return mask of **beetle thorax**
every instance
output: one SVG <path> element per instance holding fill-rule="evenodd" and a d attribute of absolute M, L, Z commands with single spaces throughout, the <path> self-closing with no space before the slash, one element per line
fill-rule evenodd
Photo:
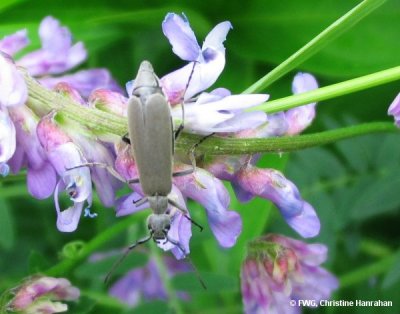
<path fill-rule="evenodd" d="M 154 214 L 156 214 L 157 215 L 166 213 L 168 206 L 168 197 L 166 196 L 154 195 L 156 196 L 147 196 L 149 203 L 150 206 L 153 210 Z"/>

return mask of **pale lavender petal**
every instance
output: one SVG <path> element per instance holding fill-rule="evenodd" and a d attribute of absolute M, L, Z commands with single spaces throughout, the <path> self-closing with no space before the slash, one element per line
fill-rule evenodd
<path fill-rule="evenodd" d="M 28 190 L 30 194 L 36 198 L 40 199 L 44 199 L 50 197 L 55 189 L 57 177 L 56 173 L 54 169 L 50 163 L 44 162 L 41 168 L 34 169 L 28 167 L 27 178 Z"/>
<path fill-rule="evenodd" d="M 238 95 L 228 96 L 221 99 L 218 95 L 206 93 L 202 93 L 196 103 L 191 103 L 185 104 L 185 130 L 189 132 L 204 134 L 216 132 L 237 132 L 249 127 L 253 128 L 261 124 L 266 122 L 267 118 L 266 114 L 262 112 L 251 112 L 253 113 L 242 112 L 241 110 L 260 104 L 268 99 L 268 95 L 257 94 L 251 95 Z M 172 110 L 173 117 L 180 117 L 182 109 L 177 107 Z"/>
<path fill-rule="evenodd" d="M 204 43 L 200 56 L 195 64 L 192 62 L 185 66 L 165 76 L 161 80 L 161 84 L 171 104 L 179 103 L 184 99 L 188 99 L 211 86 L 218 78 L 222 71 L 225 65 L 225 49 L 222 44 L 230 27 L 230 22 L 223 22 L 216 26 L 211 32 Z M 189 86 L 186 88 L 189 81 Z"/>
<path fill-rule="evenodd" d="M 268 119 L 266 113 L 259 111 L 254 112 L 242 112 L 237 114 L 232 118 L 225 121 L 213 128 L 211 133 L 216 132 L 239 132 L 245 130 L 256 128 L 261 125 L 267 123 Z"/>
<path fill-rule="evenodd" d="M 233 211 L 229 211 L 228 208 L 230 200 L 229 198 L 229 194 L 221 181 L 217 179 L 209 173 L 201 168 L 197 168 L 194 174 L 174 178 L 175 183 L 184 196 L 191 198 L 204 206 L 206 210 L 210 226 L 216 238 L 221 246 L 226 247 L 230 247 L 234 245 L 242 229 L 242 222 L 239 214 Z"/>
<path fill-rule="evenodd" d="M 19 65 L 27 68 L 31 75 L 38 76 L 49 74 L 59 74 L 72 68 L 84 61 L 87 57 L 87 53 L 81 41 L 72 46 L 72 37 L 70 31 L 65 27 L 61 27 L 59 21 L 49 16 L 43 19 L 39 28 L 39 33 L 42 44 L 42 48 L 26 55 L 18 61 Z"/>
<path fill-rule="evenodd" d="M 393 116 L 395 120 L 395 124 L 399 127 L 400 127 L 400 92 L 393 101 L 390 106 L 388 110 L 388 115 L 392 115 Z"/>
<path fill-rule="evenodd" d="M 19 106 L 25 104 L 28 96 L 28 93 L 26 85 L 22 75 L 17 69 L 15 65 L 6 57 L 0 52 L 0 106 L 12 107 L 13 106 Z"/>
<path fill-rule="evenodd" d="M 174 254 L 177 259 L 181 259 L 185 257 L 190 251 L 189 243 L 192 235 L 191 228 L 191 222 L 183 215 L 181 211 L 171 206 L 168 210 L 171 216 L 171 227 L 168 233 L 168 237 L 174 241 L 179 243 L 184 252 L 183 253 L 181 249 L 170 242 L 162 243 L 156 244 L 165 251 L 170 250 Z M 187 209 L 184 198 L 180 190 L 175 186 L 173 186 L 172 190 L 168 197 L 172 199 L 179 204 L 182 208 Z M 190 217 L 189 211 L 188 216 Z"/>
<path fill-rule="evenodd" d="M 168 39 L 173 48 L 173 52 L 183 60 L 188 61 L 193 61 L 197 60 L 201 52 L 200 46 L 198 44 L 194 33 L 192 30 L 186 17 L 183 14 L 183 17 L 173 13 L 168 13 L 164 20 L 162 24 L 163 33 Z"/>
<path fill-rule="evenodd" d="M 10 169 L 10 167 L 5 163 L 1 163 L 0 161 L 0 174 L 3 178 L 4 177 L 8 176 Z"/>
<path fill-rule="evenodd" d="M 51 16 L 46 16 L 41 22 L 39 29 L 39 34 L 41 41 L 43 49 L 51 51 L 61 52 L 65 52 L 65 50 L 69 49 L 72 43 L 72 36 L 70 32 L 67 27 L 62 27 L 59 21 Z"/>
<path fill-rule="evenodd" d="M 223 43 L 226 39 L 226 37 L 230 29 L 232 29 L 232 25 L 230 22 L 226 21 L 218 24 L 213 28 L 207 36 L 203 44 L 202 49 L 204 52 L 207 49 L 211 48 L 215 50 L 224 51 L 225 49 L 223 45 Z"/>
<path fill-rule="evenodd" d="M 200 107 L 205 108 L 211 108 L 217 111 L 221 110 L 241 110 L 249 108 L 260 104 L 268 100 L 269 95 L 263 94 L 242 94 L 240 95 L 231 95 L 223 98 L 218 101 L 213 102 L 209 102 L 206 104 L 203 103 Z"/>
<path fill-rule="evenodd" d="M 19 145 L 17 145 L 14 153 L 11 159 L 9 160 L 8 165 L 10 166 L 11 170 L 14 174 L 17 174 L 20 170 L 26 163 L 25 153 L 23 148 Z"/>
<path fill-rule="evenodd" d="M 254 194 L 245 190 L 239 185 L 234 181 L 231 184 L 237 198 L 240 202 L 245 203 L 250 201 L 254 198 Z"/>
<path fill-rule="evenodd" d="M 7 110 L 0 107 L 0 163 L 6 163 L 13 155 L 15 151 L 16 147 L 16 132 L 15 127 L 13 123 L 8 114 Z"/>
<path fill-rule="evenodd" d="M 60 181 L 56 186 L 54 194 L 54 198 L 56 207 L 57 217 L 57 227 L 59 231 L 64 232 L 72 232 L 76 230 L 81 216 L 84 204 L 84 201 L 80 202 L 74 202 L 73 206 L 70 207 L 61 211 L 58 198 L 59 190 L 64 190 L 65 184 Z"/>
<path fill-rule="evenodd" d="M 138 269 L 131 271 L 115 283 L 113 285 L 109 291 L 110 295 L 117 298 L 126 304 L 130 306 L 134 306 L 140 301 L 141 289 L 140 289 L 145 281 L 145 273 L 143 269 Z"/>
<path fill-rule="evenodd" d="M 321 300 L 328 300 L 331 295 L 333 290 L 335 290 L 339 287 L 339 283 L 336 277 L 326 270 L 320 267 L 308 267 L 304 266 L 302 270 L 303 270 L 303 282 L 293 285 L 293 294 L 296 299 L 309 300 L 316 300 L 317 302 Z"/>
<path fill-rule="evenodd" d="M 302 204 L 302 209 L 300 214 L 295 215 L 291 216 L 292 215 L 286 213 L 284 208 L 280 208 L 281 213 L 284 217 L 289 226 L 290 226 L 303 237 L 306 238 L 314 237 L 318 235 L 320 230 L 320 221 L 313 207 L 307 202 L 303 201 Z"/>
<path fill-rule="evenodd" d="M 13 56 L 16 53 L 28 45 L 29 41 L 28 37 L 27 36 L 27 30 L 23 29 L 11 35 L 3 37 L 3 38 L 0 42 L 0 51 L 2 51 L 9 55 Z"/>
<path fill-rule="evenodd" d="M 92 69 L 88 70 L 82 70 L 70 75 L 66 75 L 59 77 L 48 77 L 40 78 L 39 80 L 45 87 L 52 88 L 60 82 L 64 82 L 69 84 L 73 88 L 77 90 L 83 97 L 87 97 L 96 89 L 103 88 L 112 90 L 117 92 L 121 92 L 121 89 L 112 77 L 109 71 L 105 69 Z"/>
<path fill-rule="evenodd" d="M 292 85 L 292 91 L 295 95 L 296 94 L 307 92 L 318 88 L 318 84 L 314 76 L 308 73 L 301 73 L 301 72 L 295 75 Z"/>
<path fill-rule="evenodd" d="M 134 204 L 143 198 L 143 196 L 135 192 L 128 194 L 122 197 L 121 197 L 117 200 L 115 205 L 116 209 L 116 216 L 118 217 L 132 214 L 141 210 L 149 208 L 149 205 L 147 201 L 143 204 L 138 206 Z"/>
<path fill-rule="evenodd" d="M 108 170 L 101 167 L 91 167 L 90 171 L 92 175 L 92 179 L 96 187 L 97 193 L 101 201 L 105 206 L 110 207 L 114 205 L 115 194 L 117 189 L 120 187 L 120 182 L 115 177 L 110 174 Z M 114 158 L 112 154 L 104 145 L 93 140 L 91 140 L 79 134 L 73 134 L 74 142 L 80 147 L 87 162 L 98 162 L 102 164 L 105 164 L 112 168 L 114 167 Z"/>
<path fill-rule="evenodd" d="M 83 202 L 91 197 L 92 189 L 90 171 L 87 167 L 81 167 L 70 170 L 65 170 L 81 165 L 86 162 L 82 157 L 78 148 L 73 142 L 68 142 L 57 147 L 52 151 L 48 153 L 48 157 L 57 172 L 62 178 L 71 199 L 75 202 Z"/>
<path fill-rule="evenodd" d="M 286 111 L 286 117 L 289 124 L 289 128 L 286 134 L 293 135 L 299 133 L 309 126 L 315 117 L 315 107 L 316 103 L 312 103 L 306 105 L 300 106 Z M 315 78 L 311 74 L 305 73 L 298 73 L 295 77 L 293 81 L 292 88 L 294 94 L 302 93 L 310 91 L 318 88 L 318 84 Z"/>

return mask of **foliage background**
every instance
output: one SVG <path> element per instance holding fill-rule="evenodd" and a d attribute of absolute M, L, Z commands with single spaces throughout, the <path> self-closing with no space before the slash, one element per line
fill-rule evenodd
<path fill-rule="evenodd" d="M 187 15 L 200 43 L 211 28 L 219 22 L 229 19 L 234 27 L 227 37 L 227 62 L 225 70 L 214 87 L 223 86 L 238 94 L 290 55 L 359 2 L 351 0 L 345 1 L 324 0 L 320 1 L 261 0 L 241 1 L 91 1 L 29 1 L 3 0 L 0 5 L 0 37 L 26 27 L 32 42 L 28 49 L 39 47 L 37 28 L 42 18 L 50 14 L 70 28 L 76 40 L 83 41 L 89 52 L 89 60 L 80 67 L 107 67 L 121 85 L 134 77 L 141 59 L 150 59 L 160 77 L 181 65 L 161 31 L 161 22 L 167 12 L 183 12 Z M 343 280 L 343 286 L 333 295 L 336 300 L 393 300 L 392 308 L 379 308 L 379 313 L 400 313 L 399 293 L 400 289 L 399 214 L 400 149 L 398 135 L 370 135 L 323 147 L 280 156 L 271 154 L 262 159 L 261 166 L 280 169 L 298 185 L 303 197 L 316 208 L 322 223 L 321 235 L 309 242 L 322 242 L 329 246 L 329 259 L 326 266 Z M 24 174 L 0 179 L 0 291 L 13 287 L 23 276 L 57 262 L 63 246 L 71 241 L 87 241 L 116 222 L 112 209 L 103 208 L 96 199 L 93 209 L 101 215 L 95 220 L 82 219 L 78 231 L 69 235 L 56 231 L 53 200 L 37 201 L 27 194 Z M 209 230 L 199 234 L 195 229 L 191 242 L 191 256 L 207 283 L 208 291 L 202 291 L 194 276 L 176 278 L 172 283 L 175 288 L 190 291 L 193 300 L 181 302 L 186 313 L 222 313 L 238 313 L 242 311 L 239 281 L 239 270 L 248 240 L 267 232 L 277 232 L 297 237 L 285 224 L 275 208 L 262 199 L 246 204 L 237 203 L 232 195 L 231 208 L 240 211 L 244 221 L 244 230 L 236 246 L 229 251 L 219 248 Z M 400 1 L 389 1 L 296 70 L 312 72 L 323 86 L 399 65 L 400 35 L 399 23 Z M 364 122 L 389 119 L 386 115 L 387 107 L 399 91 L 399 83 L 394 83 L 320 103 L 316 120 L 307 133 Z M 67 277 L 82 290 L 83 296 L 80 303 L 72 308 L 72 313 L 131 313 L 105 297 L 106 289 L 101 280 L 105 270 L 84 263 Z M 142 235 L 145 213 L 137 215 L 137 223 L 110 243 L 105 243 L 102 250 L 125 246 Z M 291 94 L 290 87 L 294 72 L 274 84 L 267 91 L 273 99 Z M 143 302 L 134 313 L 167 312 L 167 302 Z M 309 311 L 313 313 L 373 313 L 373 308 L 331 308 Z M 147 252 L 136 253 L 119 271 L 144 263 Z M 203 210 L 191 202 L 191 213 L 203 225 L 207 225 Z M 384 263 L 394 257 L 395 263 Z"/>

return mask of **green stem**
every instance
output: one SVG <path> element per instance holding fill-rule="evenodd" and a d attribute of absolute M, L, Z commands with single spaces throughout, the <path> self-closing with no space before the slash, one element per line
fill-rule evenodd
<path fill-rule="evenodd" d="M 397 255 L 393 254 L 376 262 L 366 266 L 359 268 L 354 271 L 341 276 L 339 279 L 340 281 L 340 287 L 343 288 L 351 286 L 359 283 L 364 281 L 368 279 L 372 276 L 378 275 L 385 272 L 392 267 Z"/>
<path fill-rule="evenodd" d="M 372 133 L 391 132 L 396 132 L 400 131 L 391 123 L 387 122 L 373 122 L 316 133 L 303 135 L 279 137 L 275 138 L 261 138 L 239 139 L 211 137 L 205 140 L 207 145 L 200 144 L 196 149 L 196 153 L 212 155 L 236 155 L 260 153 L 273 152 L 277 153 L 294 151 L 317 146 L 329 144 L 341 140 Z M 198 142 L 198 137 L 186 135 L 179 140 L 176 146 L 183 150 L 190 148 Z"/>
<path fill-rule="evenodd" d="M 83 106 L 64 96 L 48 89 L 42 86 L 23 69 L 19 69 L 23 75 L 29 91 L 28 105 L 37 115 L 42 116 L 52 111 L 55 111 L 76 122 L 83 126 L 85 126 L 96 133 L 109 133 L 116 134 L 121 136 L 127 132 L 127 119 L 118 115 L 106 112 L 93 108 Z"/>
<path fill-rule="evenodd" d="M 113 225 L 109 228 L 99 234 L 90 241 L 86 243 L 75 258 L 71 259 L 65 259 L 60 262 L 46 271 L 44 273 L 50 276 L 62 276 L 69 272 L 73 269 L 78 265 L 86 260 L 90 255 L 96 251 L 107 242 L 118 234 L 122 232 L 135 222 L 138 220 L 139 215 L 131 215 L 125 218 L 121 221 Z"/>
<path fill-rule="evenodd" d="M 258 106 L 250 108 L 248 111 L 264 111 L 268 113 L 277 112 L 293 108 L 302 105 L 310 103 L 334 98 L 356 92 L 362 90 L 392 82 L 400 79 L 400 66 L 399 66 L 378 72 L 353 79 L 342 82 L 324 87 L 304 93 L 294 95 L 267 102 Z"/>
<path fill-rule="evenodd" d="M 154 259 L 160 275 L 162 283 L 166 291 L 168 297 L 168 301 L 169 305 L 174 313 L 178 314 L 182 314 L 184 313 L 179 300 L 177 296 L 176 292 L 172 286 L 170 278 L 168 274 L 167 269 L 160 253 L 160 249 L 153 243 L 150 244 L 152 258 Z"/>
<path fill-rule="evenodd" d="M 365 0 L 337 20 L 319 34 L 308 43 L 296 52 L 270 72 L 244 91 L 243 93 L 254 93 L 263 90 L 277 80 L 292 70 L 297 66 L 309 58 L 328 44 L 340 35 L 352 27 L 370 13 L 383 4 L 387 0 Z"/>

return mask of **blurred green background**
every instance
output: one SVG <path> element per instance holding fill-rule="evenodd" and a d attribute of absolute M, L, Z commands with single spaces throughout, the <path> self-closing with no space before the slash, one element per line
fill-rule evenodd
<path fill-rule="evenodd" d="M 228 1 L 59 1 L 4 1 L 0 2 L 0 37 L 26 27 L 32 41 L 28 51 L 39 47 L 37 28 L 42 18 L 50 14 L 70 28 L 76 41 L 84 41 L 90 57 L 80 68 L 104 67 L 110 70 L 121 86 L 134 77 L 141 59 L 149 59 L 160 77 L 184 64 L 173 52 L 161 29 L 161 23 L 167 12 L 186 13 L 200 43 L 217 22 L 228 20 L 234 25 L 226 40 L 226 68 L 214 87 L 225 87 L 238 94 L 284 60 L 335 20 L 356 5 L 358 1 L 309 0 L 303 1 L 276 0 Z M 280 169 L 299 187 L 303 197 L 314 206 L 322 222 L 321 235 L 307 242 L 322 242 L 329 246 L 329 259 L 325 266 L 345 281 L 333 297 L 339 300 L 393 300 L 392 308 L 323 308 L 308 311 L 314 313 L 399 313 L 400 269 L 399 233 L 400 214 L 400 153 L 399 136 L 380 134 L 348 140 L 336 144 L 281 156 L 271 154 L 262 159 L 261 166 Z M 122 218 L 114 218 L 113 209 L 104 209 L 96 199 L 93 208 L 100 215 L 94 220 L 82 219 L 77 232 L 66 234 L 58 232 L 55 225 L 56 217 L 53 200 L 37 201 L 27 194 L 24 174 L 0 179 L 0 292 L 11 287 L 37 267 L 56 263 L 63 246 L 71 241 L 87 241 Z M 205 278 L 209 289 L 203 292 L 194 276 L 173 280 L 174 287 L 190 291 L 191 301 L 181 301 L 186 313 L 242 313 L 239 279 L 239 270 L 248 240 L 268 232 L 277 232 L 297 238 L 269 202 L 259 199 L 247 204 L 239 204 L 232 195 L 231 208 L 240 211 L 244 221 L 243 233 L 232 250 L 221 250 L 207 227 L 202 234 L 194 228 L 191 243 L 191 257 Z M 384 5 L 288 75 L 272 85 L 266 92 L 274 99 L 291 94 L 291 80 L 297 71 L 312 72 L 323 86 L 400 65 L 400 1 L 389 1 Z M 400 89 L 397 82 L 320 103 L 316 119 L 308 133 L 364 122 L 382 120 L 391 121 L 386 112 L 389 105 Z M 66 276 L 83 291 L 82 301 L 71 309 L 70 313 L 164 313 L 169 309 L 164 301 L 143 302 L 136 310 L 125 310 L 105 301 L 106 286 L 102 282 L 102 273 L 84 265 Z M 104 246 L 102 251 L 125 246 L 142 235 L 146 213 L 137 215 L 137 222 L 128 231 Z M 147 253 L 143 247 L 144 254 L 138 253 L 127 262 L 119 273 L 134 265 L 143 265 Z M 190 203 L 192 216 L 203 225 L 207 225 L 205 213 L 198 205 Z M 384 262 L 393 257 L 396 261 L 385 266 Z"/>

